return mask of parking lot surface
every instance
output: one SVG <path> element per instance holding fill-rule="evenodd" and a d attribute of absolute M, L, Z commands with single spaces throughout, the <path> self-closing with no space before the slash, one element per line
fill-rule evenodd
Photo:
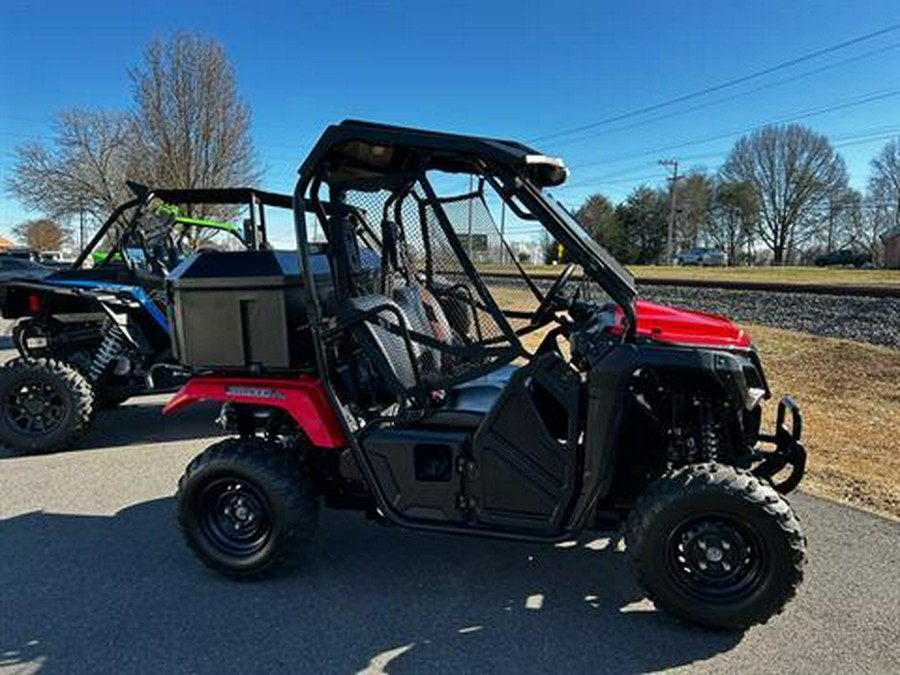
<path fill-rule="evenodd" d="M 169 421 L 161 416 L 158 396 L 135 400 L 119 410 L 102 413 L 95 428 L 74 450 L 44 456 L 16 457 L 0 449 L 0 673 L 208 673 L 286 672 L 297 673 L 627 673 L 687 670 L 704 673 L 891 673 L 900 665 L 900 524 L 800 494 L 792 498 L 809 540 L 808 575 L 799 595 L 781 616 L 742 635 L 709 633 L 681 625 L 651 607 L 633 581 L 623 552 L 611 541 L 588 536 L 563 548 L 416 533 L 377 525 L 355 513 L 323 511 L 319 534 L 303 567 L 263 583 L 238 583 L 219 578 L 196 562 L 179 540 L 172 496 L 185 463 L 215 438 L 214 407 L 198 406 Z"/>

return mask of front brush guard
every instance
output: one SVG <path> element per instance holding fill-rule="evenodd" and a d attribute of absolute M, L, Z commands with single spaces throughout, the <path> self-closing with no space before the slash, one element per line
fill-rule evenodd
<path fill-rule="evenodd" d="M 784 396 L 778 405 L 775 434 L 758 434 L 758 442 L 751 455 L 753 463 L 752 472 L 757 476 L 770 482 L 779 493 L 787 494 L 797 487 L 805 471 L 806 452 L 800 441 L 803 423 L 802 415 L 795 401 L 789 396 Z M 782 480 L 776 482 L 772 477 L 790 465 L 790 474 Z M 774 445 L 774 448 L 766 448 L 765 445 Z"/>

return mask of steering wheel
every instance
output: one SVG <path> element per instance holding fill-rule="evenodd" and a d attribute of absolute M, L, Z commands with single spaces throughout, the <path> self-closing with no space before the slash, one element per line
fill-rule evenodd
<path fill-rule="evenodd" d="M 568 281 L 571 277 L 576 267 L 574 263 L 569 263 L 563 270 L 556 279 L 551 287 L 546 294 L 531 318 L 531 326 L 543 325 L 551 316 L 556 306 L 557 298 Z"/>

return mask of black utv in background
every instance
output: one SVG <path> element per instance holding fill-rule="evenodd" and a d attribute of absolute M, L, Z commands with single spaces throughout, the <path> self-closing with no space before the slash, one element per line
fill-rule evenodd
<path fill-rule="evenodd" d="M 71 267 L 28 278 L 23 273 L 0 286 L 3 318 L 15 320 L 12 337 L 19 356 L 0 369 L 0 442 L 23 452 L 41 452 L 65 448 L 89 428 L 97 409 L 114 407 L 132 396 L 171 388 L 184 381 L 171 349 L 164 279 L 187 257 L 197 250 L 247 250 L 267 247 L 266 209 L 291 209 L 292 197 L 247 188 L 174 190 L 154 189 L 130 183 L 134 198 L 115 209 Z M 219 218 L 199 218 L 188 215 L 195 212 L 215 213 Z M 242 228 L 231 221 L 238 214 L 247 217 Z"/>

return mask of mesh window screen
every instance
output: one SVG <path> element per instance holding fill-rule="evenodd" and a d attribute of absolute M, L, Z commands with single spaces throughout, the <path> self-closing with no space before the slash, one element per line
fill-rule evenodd
<path fill-rule="evenodd" d="M 519 352 L 518 341 L 512 332 L 522 319 L 507 320 L 500 312 L 510 309 L 532 310 L 537 303 L 521 278 L 509 278 L 510 273 L 519 274 L 481 195 L 471 194 L 428 202 L 420 185 L 401 196 L 387 190 L 373 191 L 346 190 L 344 194 L 345 202 L 359 210 L 362 221 L 357 229 L 358 248 L 376 253 L 381 259 L 380 285 L 370 292 L 397 307 L 405 321 L 398 323 L 394 311 L 386 310 L 377 323 L 381 328 L 374 358 L 390 360 L 403 371 L 414 360 L 426 389 L 437 389 L 478 376 L 513 359 Z M 413 343 L 412 354 L 401 336 L 404 325 Z M 467 256 L 475 268 L 474 276 L 465 268 Z M 386 331 L 394 335 L 395 339 L 385 338 Z"/>
<path fill-rule="evenodd" d="M 446 214 L 462 250 L 471 261 L 491 297 L 503 313 L 533 312 L 537 305 L 537 299 L 526 283 L 514 261 L 513 253 L 503 239 L 483 198 L 478 194 L 443 200 L 440 204 Z M 444 275 L 453 280 L 464 278 L 466 274 L 453 266 L 457 260 L 454 255 L 447 255 L 450 244 L 443 230 L 440 226 L 433 206 L 427 205 L 426 210 L 430 231 L 435 232 L 431 238 L 438 250 L 435 254 L 435 274 Z M 481 340 L 490 341 L 504 339 L 503 329 L 482 305 L 476 309 L 475 316 Z M 507 315 L 506 320 L 514 330 L 526 325 L 523 319 Z"/>
<path fill-rule="evenodd" d="M 358 248 L 379 266 L 378 275 L 368 275 L 366 284 L 357 284 L 352 296 L 365 299 L 364 303 L 350 302 L 351 307 L 377 307 L 386 303 L 391 307 L 368 322 L 367 350 L 396 390 L 408 389 L 409 372 L 417 371 L 425 389 L 441 389 L 483 374 L 523 354 L 518 332 L 525 332 L 538 305 L 538 295 L 543 295 L 564 267 L 543 264 L 543 250 L 550 246 L 540 222 L 509 218 L 497 196 L 475 175 L 462 193 L 434 196 L 434 184 L 460 183 L 460 176 L 432 178 L 431 172 L 426 179 L 400 186 L 396 180 L 390 189 L 343 189 L 343 199 L 358 215 L 352 220 Z M 604 300 L 606 296 L 596 284 L 584 281 L 577 270 L 569 292 L 580 286 L 583 299 Z M 536 336 L 529 336 L 529 349 L 533 344 Z M 499 212 L 501 224 L 494 217 Z"/>

